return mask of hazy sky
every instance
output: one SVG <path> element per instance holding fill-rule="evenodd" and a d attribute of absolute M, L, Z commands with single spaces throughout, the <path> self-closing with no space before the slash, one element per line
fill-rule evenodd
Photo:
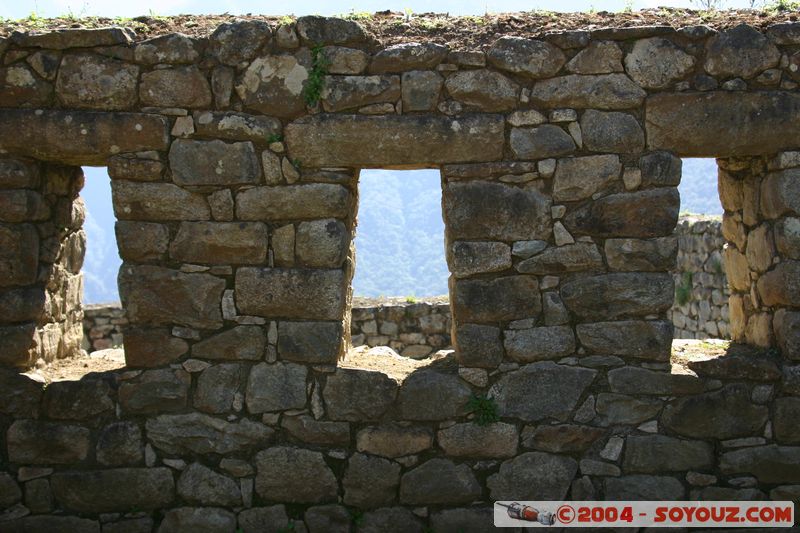
<path fill-rule="evenodd" d="M 407 7 L 417 13 L 432 11 L 457 15 L 473 15 L 541 9 L 566 12 L 596 10 L 620 11 L 630 3 L 633 9 L 662 6 L 693 7 L 691 0 L 582 0 L 562 0 L 558 2 L 543 0 L 348 0 L 340 1 L 298 0 L 288 3 L 257 0 L 141 0 L 128 2 L 117 0 L 0 0 L 0 16 L 13 19 L 27 17 L 34 11 L 40 16 L 51 17 L 71 13 L 77 16 L 85 15 L 118 16 L 132 17 L 152 12 L 159 15 L 188 14 L 219 14 L 223 13 L 240 14 L 254 13 L 272 15 L 292 14 L 297 15 L 317 14 L 328 15 L 347 13 L 352 10 L 372 12 L 390 9 L 402 13 Z M 749 0 L 726 0 L 723 5 L 727 7 L 748 7 Z"/>

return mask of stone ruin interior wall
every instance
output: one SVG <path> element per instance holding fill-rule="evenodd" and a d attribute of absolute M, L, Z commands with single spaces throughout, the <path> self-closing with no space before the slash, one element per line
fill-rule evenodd
<path fill-rule="evenodd" d="M 790 161 L 800 133 L 800 99 L 794 82 L 800 26 L 786 23 L 766 30 L 652 27 L 568 32 L 532 39 L 501 37 L 485 51 L 461 51 L 426 42 L 381 49 L 352 21 L 306 17 L 274 29 L 259 21 L 224 24 L 209 39 L 170 35 L 135 44 L 121 28 L 21 34 L 0 43 L 0 145 L 7 169 L 70 165 L 108 165 L 121 255 L 120 292 L 130 324 L 124 333 L 128 369 L 44 387 L 19 373 L 2 372 L 0 502 L 4 528 L 16 530 L 185 530 L 212 523 L 218 531 L 255 531 L 264 525 L 347 532 L 355 520 L 360 531 L 489 530 L 492 500 L 797 498 L 800 485 L 800 364 L 800 283 L 796 223 L 800 210 L 796 168 L 770 166 L 771 161 Z M 336 365 L 348 339 L 358 170 L 365 167 L 441 167 L 455 355 L 400 377 Z M 731 304 L 732 335 L 776 350 L 691 363 L 688 371 L 670 373 L 672 327 L 666 316 L 672 304 L 681 156 L 722 156 L 723 230 L 746 260 L 726 257 L 729 279 L 742 277 Z M 38 230 L 27 207 L 17 222 L 3 224 L 4 295 L 30 286 L 49 293 L 21 266 L 36 238 L 71 239 L 70 226 Z M 2 349 L 7 366 L 27 367 L 35 336 L 21 350 L 4 335 Z M 10 298 L 11 316 L 41 328 L 50 323 L 23 312 L 31 298 Z M 12 185 L 13 206 L 41 197 Z M 319 102 L 302 87 L 316 86 L 320 70 L 327 70 Z M 68 252 L 36 257 L 45 268 Z M 16 173 L 4 170 L 4 191 Z M 60 269 L 73 275 L 77 262 Z"/>

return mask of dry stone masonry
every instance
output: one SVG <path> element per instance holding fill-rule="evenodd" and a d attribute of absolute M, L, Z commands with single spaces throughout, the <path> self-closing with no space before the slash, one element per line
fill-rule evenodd
<path fill-rule="evenodd" d="M 454 50 L 428 41 L 384 47 L 354 21 L 306 17 L 278 26 L 254 20 L 223 24 L 207 39 L 165 34 L 142 42 L 124 28 L 16 34 L 0 42 L 0 187 L 0 352 L 4 366 L 0 400 L 0 498 L 4 531 L 259 531 L 263 528 L 338 531 L 487 531 L 494 499 L 797 499 L 800 492 L 800 260 L 798 243 L 800 98 L 796 88 L 800 25 L 789 23 L 766 28 L 652 27 L 568 31 L 531 38 L 503 35 L 484 50 Z M 358 171 L 365 167 L 436 167 L 442 170 L 454 355 L 404 376 L 336 365 L 350 342 L 351 287 Z M 689 372 L 670 373 L 672 299 L 681 156 L 719 157 L 732 338 L 770 349 L 692 363 Z M 123 332 L 128 369 L 44 386 L 17 371 L 78 350 L 80 343 L 80 254 L 82 247 L 79 164 L 109 166 L 120 254 L 119 288 L 129 323 Z M 478 403 L 500 420 L 482 426 L 472 410 Z"/>

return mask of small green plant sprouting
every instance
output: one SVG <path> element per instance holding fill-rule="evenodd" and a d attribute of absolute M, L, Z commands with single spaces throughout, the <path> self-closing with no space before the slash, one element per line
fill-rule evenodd
<path fill-rule="evenodd" d="M 473 395 L 467 405 L 468 412 L 474 414 L 474 422 L 480 426 L 485 426 L 500 420 L 497 410 L 498 408 L 494 400 L 494 399 L 484 396 Z"/>
<path fill-rule="evenodd" d="M 789 0 L 774 0 L 773 2 L 765 3 L 763 7 L 764 11 L 775 13 L 780 13 L 787 12 L 796 11 L 800 9 L 800 2 Z"/>
<path fill-rule="evenodd" d="M 322 52 L 322 45 L 316 45 L 311 49 L 312 59 L 312 67 L 305 85 L 304 96 L 306 103 L 310 106 L 314 106 L 319 102 L 324 86 L 325 75 L 327 74 L 328 60 L 324 56 Z"/>
<path fill-rule="evenodd" d="M 404 10 L 403 22 L 408 23 L 410 23 L 413 17 L 413 11 L 411 8 L 407 7 Z"/>
<path fill-rule="evenodd" d="M 338 17 L 344 19 L 357 21 L 360 20 L 370 20 L 374 17 L 371 13 L 366 11 L 357 12 L 352 7 L 349 12 L 346 14 L 339 15 Z"/>
<path fill-rule="evenodd" d="M 353 509 L 349 511 L 352 523 L 357 527 L 359 527 L 362 525 L 364 518 L 364 512 L 358 509 Z"/>
<path fill-rule="evenodd" d="M 634 1 L 632 0 L 626 0 L 625 3 L 624 7 L 623 12 L 627 13 L 631 13 L 633 10 Z"/>
<path fill-rule="evenodd" d="M 292 16 L 287 15 L 283 15 L 278 21 L 280 25 L 289 25 L 294 23 L 296 19 Z"/>
<path fill-rule="evenodd" d="M 693 274 L 690 272 L 683 272 L 681 276 L 681 281 L 675 288 L 675 300 L 678 305 L 682 306 L 687 304 L 691 299 L 693 284 Z"/>
<path fill-rule="evenodd" d="M 272 134 L 267 137 L 267 143 L 271 144 L 277 142 L 282 142 L 284 137 L 280 134 Z"/>
<path fill-rule="evenodd" d="M 295 169 L 300 170 L 302 165 L 301 164 L 301 160 L 297 158 L 295 158 L 290 161 L 292 165 Z"/>
<path fill-rule="evenodd" d="M 287 525 L 283 527 L 278 530 L 278 533 L 293 533 L 295 530 L 295 524 L 293 520 L 290 520 L 287 524 Z"/>
<path fill-rule="evenodd" d="M 405 298 L 405 302 L 408 303 L 413 304 L 418 302 L 418 300 L 414 295 L 410 295 Z"/>

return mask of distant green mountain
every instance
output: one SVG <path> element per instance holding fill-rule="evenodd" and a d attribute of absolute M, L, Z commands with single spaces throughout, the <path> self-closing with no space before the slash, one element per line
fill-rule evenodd
<path fill-rule="evenodd" d="M 400 171 L 386 171 L 366 170 L 361 173 L 359 188 L 360 202 L 356 241 L 356 268 L 353 291 L 359 296 L 429 296 L 446 294 L 448 273 L 445 260 L 444 241 L 444 227 L 442 219 L 440 174 L 438 170 Z M 85 188 L 81 193 L 87 204 L 88 215 L 85 227 L 88 243 L 85 265 L 85 303 L 118 301 L 116 277 L 120 263 L 116 247 L 109 181 L 104 169 L 85 169 L 87 176 Z M 686 159 L 683 165 L 683 177 L 681 185 L 681 211 L 719 215 L 722 211 L 717 193 L 716 162 L 710 159 Z"/>

